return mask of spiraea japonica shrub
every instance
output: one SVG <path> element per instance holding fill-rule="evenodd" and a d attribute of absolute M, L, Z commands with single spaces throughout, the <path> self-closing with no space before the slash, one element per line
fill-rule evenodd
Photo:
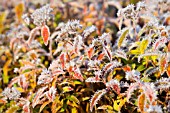
<path fill-rule="evenodd" d="M 131 4 L 119 9 L 115 23 L 118 29 L 116 42 L 112 42 L 114 38 L 111 33 L 107 32 L 102 33 L 101 27 L 97 26 L 98 24 L 86 27 L 81 19 L 79 20 L 74 19 L 59 23 L 54 29 L 54 7 L 52 8 L 49 3 L 25 15 L 22 10 L 16 9 L 25 7 L 23 1 L 15 8 L 17 19 L 15 24 L 13 24 L 6 35 L 1 34 L 2 40 L 0 46 L 2 51 L 0 54 L 7 56 L 6 61 L 2 66 L 1 83 L 2 89 L 0 97 L 0 112 L 5 112 L 9 113 L 14 112 L 32 113 L 41 112 L 50 112 L 54 113 L 63 112 L 69 113 L 104 112 L 115 113 L 113 112 L 130 113 L 135 113 L 139 112 L 144 113 L 166 113 L 170 112 L 169 90 L 170 84 L 170 66 L 169 62 L 170 56 L 170 48 L 169 37 L 170 29 L 169 25 L 170 17 L 169 9 L 170 1 L 166 0 L 148 1 L 141 1 L 136 4 Z M 105 17 L 104 21 L 112 21 L 109 17 Z M 94 10 L 92 5 L 90 11 Z M 26 25 L 21 25 L 22 22 Z"/>

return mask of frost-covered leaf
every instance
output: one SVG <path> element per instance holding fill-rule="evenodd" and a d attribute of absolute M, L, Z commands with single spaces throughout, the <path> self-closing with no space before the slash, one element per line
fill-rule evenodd
<path fill-rule="evenodd" d="M 93 108 L 101 98 L 106 92 L 107 94 L 107 92 L 104 88 L 103 90 L 99 90 L 96 92 L 95 93 L 92 97 L 90 101 L 90 110 L 92 113 Z"/>
<path fill-rule="evenodd" d="M 118 48 L 120 48 L 122 44 L 125 39 L 127 34 L 128 34 L 129 30 L 128 28 L 124 29 L 123 28 L 121 36 L 118 38 L 118 42 L 117 43 Z"/>

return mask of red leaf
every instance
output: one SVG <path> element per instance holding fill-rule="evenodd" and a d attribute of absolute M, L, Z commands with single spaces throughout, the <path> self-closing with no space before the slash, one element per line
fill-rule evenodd
<path fill-rule="evenodd" d="M 48 44 L 48 40 L 50 35 L 49 27 L 45 25 L 41 27 L 41 34 L 43 38 L 44 43 L 47 47 Z"/>
<path fill-rule="evenodd" d="M 109 50 L 107 46 L 102 48 L 104 49 L 104 51 L 109 59 L 111 62 L 112 60 L 112 53 L 110 49 Z"/>
<path fill-rule="evenodd" d="M 65 54 L 63 52 L 60 56 L 60 60 L 62 67 L 63 70 L 65 66 Z"/>
<path fill-rule="evenodd" d="M 87 52 L 89 60 L 90 58 L 91 60 L 92 54 L 93 56 L 94 51 L 93 47 L 90 47 Z"/>
<path fill-rule="evenodd" d="M 122 68 L 125 72 L 131 71 L 131 67 L 127 65 Z"/>
<path fill-rule="evenodd" d="M 105 55 L 105 53 L 101 53 L 98 57 L 97 60 L 101 61 L 104 57 Z"/>

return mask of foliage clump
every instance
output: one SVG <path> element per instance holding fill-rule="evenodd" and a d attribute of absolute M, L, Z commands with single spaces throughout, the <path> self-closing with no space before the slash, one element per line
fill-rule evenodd
<path fill-rule="evenodd" d="M 14 5 L 15 11 L 10 13 L 8 4 L 4 5 L 5 10 L 0 13 L 0 73 L 0 112 L 5 112 L 9 113 L 16 112 L 30 113 L 43 112 L 50 112 L 54 113 L 63 112 L 69 113 L 104 112 L 109 112 L 135 113 L 139 112 L 144 113 L 166 113 L 170 112 L 169 87 L 170 89 L 170 44 L 169 40 L 170 34 L 170 26 L 169 0 L 158 0 L 151 4 L 151 1 L 140 1 L 134 4 L 130 4 L 123 8 L 122 2 L 118 1 L 103 1 L 78 4 L 72 1 L 68 2 L 57 2 L 56 7 L 54 3 L 48 4 L 36 9 L 32 8 L 39 5 L 20 2 Z M 111 7 L 117 10 L 117 16 L 111 17 L 114 16 L 106 11 Z M 16 20 L 8 17 L 15 14 Z M 5 24 L 8 22 L 12 24 L 9 26 Z"/>

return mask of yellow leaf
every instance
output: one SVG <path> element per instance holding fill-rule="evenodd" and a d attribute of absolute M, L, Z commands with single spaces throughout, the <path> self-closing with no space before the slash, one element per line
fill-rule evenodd
<path fill-rule="evenodd" d="M 142 40 L 141 44 L 140 45 L 140 51 L 142 55 L 145 51 L 147 47 L 149 42 L 147 38 L 146 40 Z"/>
<path fill-rule="evenodd" d="M 135 55 L 140 54 L 140 50 L 138 49 L 134 49 L 136 50 L 130 50 L 130 54 L 134 54 Z"/>
<path fill-rule="evenodd" d="M 43 103 L 40 108 L 39 113 L 41 113 L 41 112 L 44 108 L 44 107 L 50 103 L 50 101 L 47 101 Z"/>
<path fill-rule="evenodd" d="M 12 59 L 9 59 L 5 64 L 3 67 L 3 81 L 5 84 L 9 82 L 9 78 L 8 74 L 9 68 L 8 68 L 12 61 Z"/>
<path fill-rule="evenodd" d="M 6 10 L 5 12 L 1 12 L 0 15 L 0 33 L 2 33 L 4 26 L 4 24 L 7 14 Z"/>
<path fill-rule="evenodd" d="M 103 106 L 99 106 L 97 109 L 109 110 L 113 110 L 113 107 L 109 105 L 101 105 Z"/>
<path fill-rule="evenodd" d="M 17 109 L 18 111 L 18 106 L 13 106 L 9 108 L 5 113 L 16 113 Z"/>
<path fill-rule="evenodd" d="M 74 89 L 69 86 L 65 86 L 64 88 L 63 86 L 63 93 L 72 91 Z"/>
<path fill-rule="evenodd" d="M 126 102 L 126 98 L 122 99 L 114 101 L 114 108 L 116 111 L 120 111 L 122 107 L 125 103 Z M 119 104 L 118 105 L 118 103 L 119 103 Z"/>
<path fill-rule="evenodd" d="M 77 109 L 75 108 L 77 107 L 74 107 L 71 109 L 71 113 L 78 113 Z"/>

